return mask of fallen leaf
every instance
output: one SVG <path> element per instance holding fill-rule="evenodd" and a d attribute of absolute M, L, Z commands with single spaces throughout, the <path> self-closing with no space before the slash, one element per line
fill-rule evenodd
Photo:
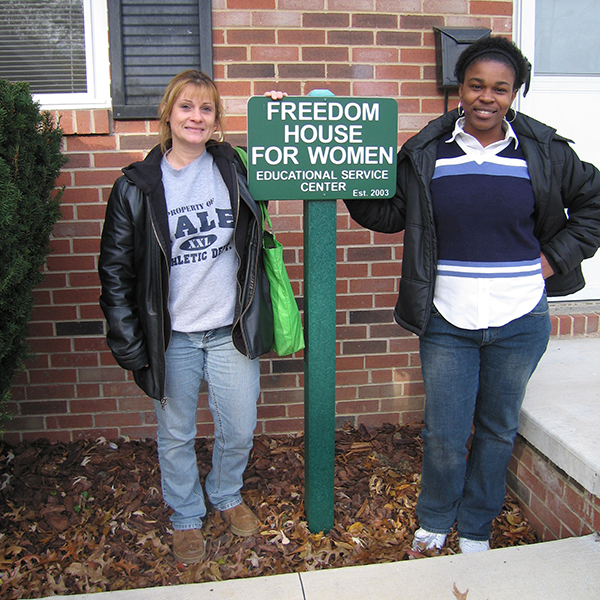
<path fill-rule="evenodd" d="M 457 600 L 465 600 L 467 599 L 468 589 L 463 593 L 460 592 L 457 588 L 456 583 L 454 583 L 453 589 L 453 593 Z"/>

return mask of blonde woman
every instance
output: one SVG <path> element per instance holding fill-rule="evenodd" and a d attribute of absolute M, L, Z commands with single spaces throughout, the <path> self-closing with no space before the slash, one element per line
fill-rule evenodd
<path fill-rule="evenodd" d="M 272 344 L 272 311 L 261 253 L 261 212 L 247 190 L 233 147 L 214 138 L 222 136 L 222 110 L 219 92 L 211 79 L 200 71 L 190 70 L 178 74 L 167 86 L 161 105 L 159 145 L 143 160 L 124 169 L 109 198 L 103 231 L 99 269 L 102 286 L 100 303 L 108 322 L 107 343 L 120 366 L 133 372 L 137 385 L 154 400 L 158 424 L 158 449 L 164 499 L 172 509 L 173 549 L 175 557 L 186 565 L 201 561 L 206 551 L 201 528 L 206 509 L 203 489 L 199 480 L 194 444 L 200 383 L 207 382 L 209 406 L 216 426 L 212 468 L 204 483 L 208 500 L 229 524 L 232 533 L 246 537 L 259 532 L 260 522 L 241 498 L 242 476 L 252 447 L 259 393 L 259 356 L 269 351 Z"/>

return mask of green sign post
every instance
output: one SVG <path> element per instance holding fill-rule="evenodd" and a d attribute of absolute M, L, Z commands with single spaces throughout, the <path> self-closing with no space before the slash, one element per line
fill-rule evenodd
<path fill-rule="evenodd" d="M 304 199 L 304 324 L 306 343 L 304 367 L 305 465 L 305 507 L 309 528 L 312 532 L 329 531 L 334 523 L 334 497 L 336 312 L 336 200 L 366 197 L 385 198 L 393 196 L 396 187 L 397 105 L 396 100 L 383 98 L 342 98 L 328 95 L 308 97 L 287 97 L 278 102 L 265 97 L 252 97 L 248 103 L 248 180 L 250 190 L 256 200 Z"/>

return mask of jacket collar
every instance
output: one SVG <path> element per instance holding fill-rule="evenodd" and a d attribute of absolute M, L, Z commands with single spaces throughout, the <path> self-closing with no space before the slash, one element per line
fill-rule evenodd
<path fill-rule="evenodd" d="M 162 159 L 162 153 L 160 145 L 156 145 L 149 153 L 143 161 L 133 163 L 123 169 L 123 173 L 143 192 L 150 195 L 160 182 L 162 178 L 160 167 L 160 163 Z"/>
<path fill-rule="evenodd" d="M 421 131 L 411 138 L 403 145 L 402 150 L 408 153 L 418 152 L 428 146 L 431 142 L 439 140 L 440 137 L 453 131 L 455 123 L 458 118 L 458 110 L 453 110 L 429 122 Z"/>
<path fill-rule="evenodd" d="M 517 113 L 516 119 L 511 123 L 517 137 L 527 137 L 539 143 L 547 145 L 553 140 L 558 140 L 569 143 L 573 143 L 572 140 L 559 135 L 555 129 L 528 116 L 521 113 Z"/>

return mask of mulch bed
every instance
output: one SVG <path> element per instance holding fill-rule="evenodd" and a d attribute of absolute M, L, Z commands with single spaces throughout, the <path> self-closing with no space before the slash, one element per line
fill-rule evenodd
<path fill-rule="evenodd" d="M 257 436 L 245 478 L 244 497 L 265 525 L 260 533 L 244 539 L 231 535 L 218 513 L 208 513 L 204 528 L 208 551 L 203 563 L 185 568 L 172 557 L 169 513 L 160 492 L 160 475 L 155 442 L 99 439 L 57 444 L 42 439 L 13 447 L 0 443 L 0 598 L 4 600 L 107 591 L 231 579 L 402 560 L 411 557 L 410 542 L 417 525 L 415 509 L 419 486 L 422 450 L 421 425 L 349 429 L 336 432 L 335 471 L 335 526 L 326 534 L 309 532 L 303 508 L 303 436 Z M 538 541 L 515 500 L 507 496 L 502 514 L 493 522 L 492 548 L 520 545 Z M 212 448 L 211 439 L 198 439 L 197 448 L 201 479 L 208 473 Z M 451 533 L 442 554 L 457 553 L 457 534 Z"/>

